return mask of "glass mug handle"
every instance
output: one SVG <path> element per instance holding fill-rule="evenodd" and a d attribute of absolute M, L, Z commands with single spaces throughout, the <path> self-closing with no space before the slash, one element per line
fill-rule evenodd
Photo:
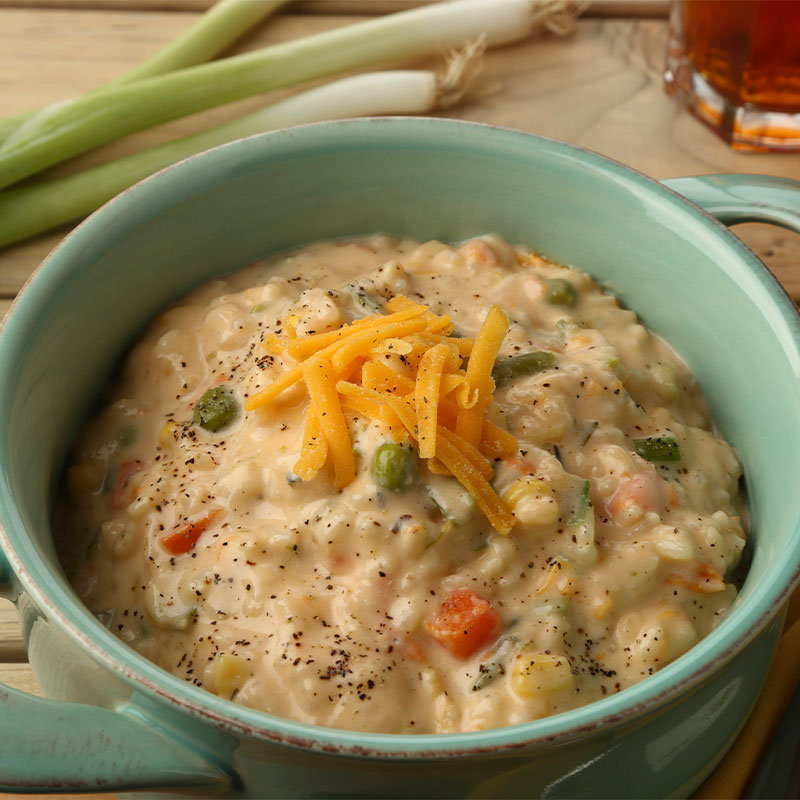
<path fill-rule="evenodd" d="M 665 180 L 663 183 L 728 226 L 746 222 L 762 222 L 774 224 L 800 233 L 800 181 L 765 175 L 719 174 L 706 176 L 696 176 Z"/>

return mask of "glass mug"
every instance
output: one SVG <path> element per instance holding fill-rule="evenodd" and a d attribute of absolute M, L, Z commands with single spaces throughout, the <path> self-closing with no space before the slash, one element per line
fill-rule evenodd
<path fill-rule="evenodd" d="M 736 149 L 749 150 L 800 150 L 800 0 L 674 0 L 671 14 L 665 85 L 668 93 L 676 96 L 701 120 Z"/>

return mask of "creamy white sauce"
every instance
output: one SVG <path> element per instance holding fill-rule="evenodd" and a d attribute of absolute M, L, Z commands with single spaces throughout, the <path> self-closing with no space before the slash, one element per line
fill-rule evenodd
<path fill-rule="evenodd" d="M 209 283 L 157 318 L 132 352 L 101 411 L 87 424 L 74 451 L 56 521 L 63 562 L 80 598 L 115 634 L 149 659 L 193 684 L 256 709 L 319 725 L 386 732 L 453 732 L 508 725 L 563 711 L 619 691 L 672 662 L 716 626 L 737 595 L 730 579 L 745 542 L 739 463 L 733 448 L 717 437 L 697 383 L 681 359 L 586 275 L 486 236 L 458 246 L 377 236 L 316 245 Z M 291 323 L 300 334 L 330 330 L 372 312 L 398 293 L 450 314 L 460 335 L 475 336 L 492 302 L 512 319 L 499 359 L 541 349 L 555 353 L 557 367 L 511 381 L 496 391 L 490 417 L 520 440 L 517 456 L 495 463 L 494 487 L 519 520 L 507 537 L 496 532 L 452 478 L 433 477 L 423 465 L 416 485 L 400 493 L 380 489 L 370 475 L 371 454 L 390 437 L 380 424 L 347 412 L 358 465 L 355 481 L 338 493 L 328 468 L 306 483 L 291 474 L 300 448 L 307 394 L 297 385 L 268 408 L 239 413 L 229 427 L 211 433 L 192 423 L 194 405 L 209 387 L 221 383 L 242 402 L 295 364 L 267 352 L 261 340 Z M 431 634 L 431 625 L 448 595 L 468 590 L 489 603 L 499 626 L 474 654 L 460 659 Z M 677 440 L 681 460 L 653 462 L 636 454 L 634 441 L 652 436 Z M 200 521 L 195 544 L 177 556 L 165 549 L 164 538 Z M 547 280 L 567 279 L 577 296 L 574 307 L 546 301 Z"/>

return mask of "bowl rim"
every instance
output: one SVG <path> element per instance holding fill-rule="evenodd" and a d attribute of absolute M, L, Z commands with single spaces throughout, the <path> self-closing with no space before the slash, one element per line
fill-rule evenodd
<path fill-rule="evenodd" d="M 740 612 L 737 628 L 718 628 L 691 649 L 692 659 L 682 658 L 623 691 L 572 710 L 533 721 L 475 732 L 442 734 L 387 734 L 338 729 L 298 722 L 241 706 L 190 684 L 155 665 L 115 637 L 73 596 L 54 583 L 47 587 L 43 577 L 52 572 L 25 533 L 25 526 L 13 505 L 4 510 L 12 519 L 4 526 L 0 518 L 0 546 L 21 588 L 59 629 L 97 661 L 124 680 L 133 689 L 224 730 L 275 743 L 340 755 L 412 758 L 457 756 L 492 753 L 581 737 L 597 729 L 632 720 L 693 690 L 757 637 L 780 610 L 800 580 L 800 546 L 791 572 L 781 583 L 763 588 L 758 606 L 754 597 L 751 609 Z M 93 236 L 96 228 L 115 224 L 125 217 L 125 208 L 161 191 L 163 183 L 184 181 L 197 190 L 223 155 L 252 146 L 267 161 L 271 142 L 290 141 L 301 149 L 324 149 L 327 131 L 345 128 L 349 136 L 370 134 L 381 126 L 413 128 L 428 135 L 437 131 L 472 131 L 492 138 L 492 150 L 509 139 L 526 139 L 534 145 L 586 163 L 615 178 L 661 198 L 665 202 L 710 226 L 757 273 L 782 322 L 795 330 L 790 334 L 795 350 L 800 350 L 800 314 L 786 291 L 753 252 L 722 223 L 671 188 L 626 165 L 577 145 L 507 127 L 469 121 L 427 117 L 378 117 L 305 124 L 240 139 L 184 159 L 135 184 L 94 212 L 61 240 L 28 279 L 0 325 L 1 335 L 19 309 L 34 305 L 40 284 L 65 277 L 54 274 Z M 0 500 L 13 498 L 4 475 L 0 481 Z M 6 340 L 0 336 L 0 372 Z M 6 527 L 15 531 L 20 544 L 15 545 Z M 793 566 L 790 560 L 784 564 L 784 574 Z"/>

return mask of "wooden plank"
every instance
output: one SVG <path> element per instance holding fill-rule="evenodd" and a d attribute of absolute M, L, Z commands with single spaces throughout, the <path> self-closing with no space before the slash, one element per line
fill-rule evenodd
<path fill-rule="evenodd" d="M 34 695 L 41 696 L 41 692 L 32 671 L 31 667 L 26 663 L 16 663 L 12 664 L 0 663 L 0 683 L 4 684 L 11 687 Z"/>
<path fill-rule="evenodd" d="M 800 234 L 768 225 L 755 223 L 749 223 L 736 226 L 732 229 L 761 259 L 781 283 L 796 303 L 800 304 L 800 271 L 797 266 L 800 262 Z"/>
<path fill-rule="evenodd" d="M 20 630 L 16 610 L 10 602 L 0 597 L 0 664 L 27 662 L 27 657 Z"/>
<path fill-rule="evenodd" d="M 191 12 L 205 11 L 215 0 L 0 0 L 0 7 L 41 9 L 60 8 L 91 10 L 132 11 L 137 10 Z M 429 4 L 440 0 L 296 0 L 289 6 L 292 13 L 359 15 L 369 14 L 376 15 L 396 12 Z M 668 14 L 669 0 L 588 0 L 584 14 L 588 16 L 629 17 L 662 17 Z"/>

